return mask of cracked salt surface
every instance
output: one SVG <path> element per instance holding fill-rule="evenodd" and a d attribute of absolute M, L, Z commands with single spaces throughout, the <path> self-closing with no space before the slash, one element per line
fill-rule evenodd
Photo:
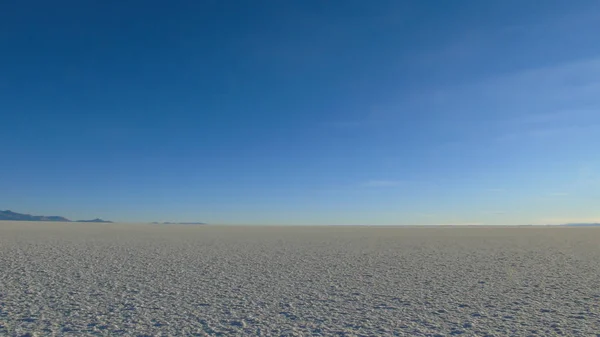
<path fill-rule="evenodd" d="M 164 336 L 249 335 L 304 336 L 333 335 L 356 336 L 600 336 L 600 228 L 419 228 L 311 227 L 202 227 L 139 225 L 0 222 L 0 336 L 7 336 Z"/>

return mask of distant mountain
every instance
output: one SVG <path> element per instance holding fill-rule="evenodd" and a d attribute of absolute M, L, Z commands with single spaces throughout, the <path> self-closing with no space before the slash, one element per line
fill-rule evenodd
<path fill-rule="evenodd" d="M 206 223 L 198 222 L 152 222 L 152 224 L 156 224 L 171 225 L 206 225 Z"/>
<path fill-rule="evenodd" d="M 13 212 L 9 210 L 4 211 L 0 211 L 0 220 L 19 221 L 43 221 L 66 222 L 70 222 L 70 220 L 66 218 L 59 216 L 37 216 L 28 214 L 24 214 Z"/>
<path fill-rule="evenodd" d="M 600 226 L 600 223 L 571 223 L 569 224 L 565 224 L 561 226 L 576 227 L 593 227 Z"/>
<path fill-rule="evenodd" d="M 104 220 L 97 218 L 96 219 L 90 220 L 77 220 L 76 222 L 94 223 L 114 223 L 111 221 Z"/>
<path fill-rule="evenodd" d="M 65 217 L 59 216 L 40 216 L 27 214 L 23 214 L 10 211 L 9 209 L 5 211 L 0 211 L 0 220 L 11 221 L 40 221 L 63 222 L 73 222 Z M 107 223 L 112 223 L 112 222 L 96 218 L 92 220 L 78 220 L 75 222 Z"/>

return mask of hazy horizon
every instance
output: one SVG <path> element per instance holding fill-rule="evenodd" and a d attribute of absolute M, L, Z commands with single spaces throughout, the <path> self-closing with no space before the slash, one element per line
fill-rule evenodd
<path fill-rule="evenodd" d="M 358 1 L 170 2 L 68 3 L 38 1 L 0 4 L 0 65 L 1 156 L 0 175 L 0 209 L 39 215 L 58 215 L 73 219 L 99 218 L 121 222 L 204 222 L 213 224 L 312 225 L 431 225 L 450 224 L 513 225 L 600 222 L 600 159 L 597 155 L 600 140 L 600 37 L 600 5 L 597 1 L 543 2 L 461 0 L 447 3 L 415 1 Z"/>

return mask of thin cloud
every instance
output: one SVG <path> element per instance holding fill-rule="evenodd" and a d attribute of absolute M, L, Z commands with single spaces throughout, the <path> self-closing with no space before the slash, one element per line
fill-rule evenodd
<path fill-rule="evenodd" d="M 505 141 L 528 139 L 542 140 L 575 135 L 584 135 L 597 132 L 600 128 L 600 119 L 597 112 L 600 106 L 600 58 L 589 59 L 558 64 L 542 68 L 533 68 L 509 74 L 438 89 L 416 97 L 423 109 L 437 111 L 459 127 L 474 129 L 488 129 L 484 136 L 492 140 Z M 475 111 L 486 111 L 496 118 L 486 119 L 473 117 Z M 446 115 L 445 111 L 454 111 L 452 115 Z"/>
<path fill-rule="evenodd" d="M 591 165 L 584 165 L 579 168 L 576 174 L 576 178 L 572 185 L 573 187 L 578 188 L 586 188 L 595 187 L 600 185 L 600 171 L 595 167 Z"/>
<path fill-rule="evenodd" d="M 497 210 L 496 211 L 492 210 L 484 210 L 486 211 L 481 211 L 482 214 L 489 215 L 504 215 L 509 214 L 505 211 L 501 211 Z"/>
<path fill-rule="evenodd" d="M 441 223 L 429 224 L 426 226 L 476 226 L 485 225 L 485 223 L 481 222 L 466 222 L 462 223 Z"/>
<path fill-rule="evenodd" d="M 356 121 L 341 121 L 337 122 L 331 122 L 326 124 L 327 126 L 338 129 L 354 129 L 362 127 L 364 124 L 364 122 Z"/>
<path fill-rule="evenodd" d="M 363 186 L 368 187 L 395 187 L 403 185 L 403 181 L 391 180 L 369 180 L 363 184 Z"/>
<path fill-rule="evenodd" d="M 496 138 L 496 142 L 507 142 L 519 140 L 532 140 L 541 141 L 559 138 L 560 137 L 584 135 L 592 134 L 600 131 L 600 124 L 596 125 L 592 125 L 568 127 L 559 127 L 537 128 L 519 132 L 511 132 L 501 135 Z"/>
<path fill-rule="evenodd" d="M 485 190 L 488 192 L 492 192 L 496 193 L 501 192 L 505 192 L 505 189 L 501 188 L 490 188 Z"/>
<path fill-rule="evenodd" d="M 510 121 L 516 125 L 542 125 L 550 123 L 562 123 L 571 121 L 575 119 L 580 120 L 586 120 L 598 117 L 597 116 L 597 110 L 593 109 L 563 109 L 561 110 L 551 111 L 540 113 L 528 114 L 514 118 L 514 119 Z"/>

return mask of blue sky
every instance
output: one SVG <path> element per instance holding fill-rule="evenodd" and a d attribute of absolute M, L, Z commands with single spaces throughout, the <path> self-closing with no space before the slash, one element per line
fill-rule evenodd
<path fill-rule="evenodd" d="M 120 221 L 201 221 L 230 224 L 480 224 L 497 225 L 600 221 L 600 37 L 600 3 L 596 1 L 213 1 L 59 1 L 3 1 L 0 10 L 0 209 L 74 218 L 100 217 Z"/>

